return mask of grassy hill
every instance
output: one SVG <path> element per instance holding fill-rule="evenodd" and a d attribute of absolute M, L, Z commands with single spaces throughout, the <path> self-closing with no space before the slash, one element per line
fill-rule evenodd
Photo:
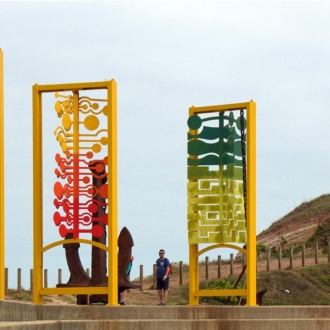
<path fill-rule="evenodd" d="M 275 271 L 258 273 L 258 288 L 269 288 L 263 299 L 263 305 L 330 305 L 330 264 L 321 264 L 323 265 L 318 265 L 299 268 L 291 270 Z"/>

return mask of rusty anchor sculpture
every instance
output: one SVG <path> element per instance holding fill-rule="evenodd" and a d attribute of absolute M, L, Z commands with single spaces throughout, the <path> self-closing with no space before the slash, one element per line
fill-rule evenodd
<path fill-rule="evenodd" d="M 106 260 L 105 255 L 98 259 L 96 263 L 92 261 L 92 276 L 90 277 L 85 270 L 82 265 L 79 254 L 80 243 L 71 243 L 69 244 L 62 244 L 65 249 L 67 262 L 70 273 L 69 281 L 65 284 L 57 284 L 57 287 L 73 287 L 96 286 L 108 286 L 108 279 L 106 275 Z M 134 244 L 132 237 L 128 229 L 125 226 L 121 231 L 118 240 L 118 245 L 119 249 L 118 254 L 118 294 L 128 289 L 137 289 L 142 288 L 140 284 L 132 284 L 126 274 L 126 270 L 131 260 L 132 247 Z M 77 304 L 82 305 L 90 303 L 107 303 L 107 295 L 77 295 Z M 92 252 L 92 258 L 98 255 L 94 250 L 94 255 Z M 71 238 L 71 233 L 65 238 L 67 239 Z M 102 267 L 94 267 L 98 265 Z"/>

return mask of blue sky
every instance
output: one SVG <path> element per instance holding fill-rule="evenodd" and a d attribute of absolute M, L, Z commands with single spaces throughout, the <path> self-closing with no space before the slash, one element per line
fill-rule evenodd
<path fill-rule="evenodd" d="M 0 46 L 4 54 L 5 87 L 6 239 L 6 266 L 12 272 L 20 266 L 27 287 L 29 271 L 32 266 L 32 87 L 35 83 L 46 84 L 98 81 L 114 78 L 118 83 L 119 216 L 119 229 L 126 225 L 131 232 L 135 243 L 133 250 L 135 260 L 131 276 L 138 276 L 138 265 L 143 264 L 145 274 L 150 274 L 159 248 L 164 248 L 170 261 L 188 261 L 188 249 L 186 219 L 186 123 L 189 107 L 244 102 L 254 100 L 257 104 L 257 229 L 258 233 L 302 203 L 329 192 L 328 163 L 329 118 L 330 54 L 330 3 L 314 1 L 223 2 L 219 1 L 132 1 L 13 2 L 0 2 Z M 64 253 L 60 248 L 46 265 L 54 275 L 49 284 L 56 284 L 57 268 L 66 268 Z M 51 221 L 47 230 L 57 232 Z"/>

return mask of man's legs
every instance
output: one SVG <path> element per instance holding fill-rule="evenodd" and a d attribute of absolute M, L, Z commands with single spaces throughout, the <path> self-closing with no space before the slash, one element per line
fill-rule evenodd
<path fill-rule="evenodd" d="M 168 294 L 168 286 L 169 282 L 168 278 L 166 282 L 162 281 L 162 279 L 157 279 L 157 285 L 158 293 L 160 301 L 159 305 L 165 305 L 166 303 L 167 298 Z"/>
<path fill-rule="evenodd" d="M 160 302 L 159 305 L 162 305 L 163 303 L 163 286 L 164 284 L 162 280 L 163 279 L 157 278 L 157 288 Z"/>
<path fill-rule="evenodd" d="M 160 301 L 160 304 L 163 303 L 163 293 L 162 295 L 163 291 L 161 288 L 160 290 L 158 290 L 159 297 Z"/>
<path fill-rule="evenodd" d="M 168 294 L 169 283 L 169 279 L 168 277 L 164 283 L 163 281 L 163 289 L 164 291 L 163 296 L 163 300 L 162 302 L 164 306 L 166 303 L 167 298 Z"/>
<path fill-rule="evenodd" d="M 166 304 L 166 302 L 168 294 L 168 290 L 164 290 L 164 292 L 163 303 Z"/>

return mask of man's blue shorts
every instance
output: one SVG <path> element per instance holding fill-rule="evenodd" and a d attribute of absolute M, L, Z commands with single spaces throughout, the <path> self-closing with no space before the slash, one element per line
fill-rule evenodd
<path fill-rule="evenodd" d="M 164 282 L 162 278 L 157 278 L 157 290 L 168 290 L 169 284 L 169 278 L 168 276 Z"/>

